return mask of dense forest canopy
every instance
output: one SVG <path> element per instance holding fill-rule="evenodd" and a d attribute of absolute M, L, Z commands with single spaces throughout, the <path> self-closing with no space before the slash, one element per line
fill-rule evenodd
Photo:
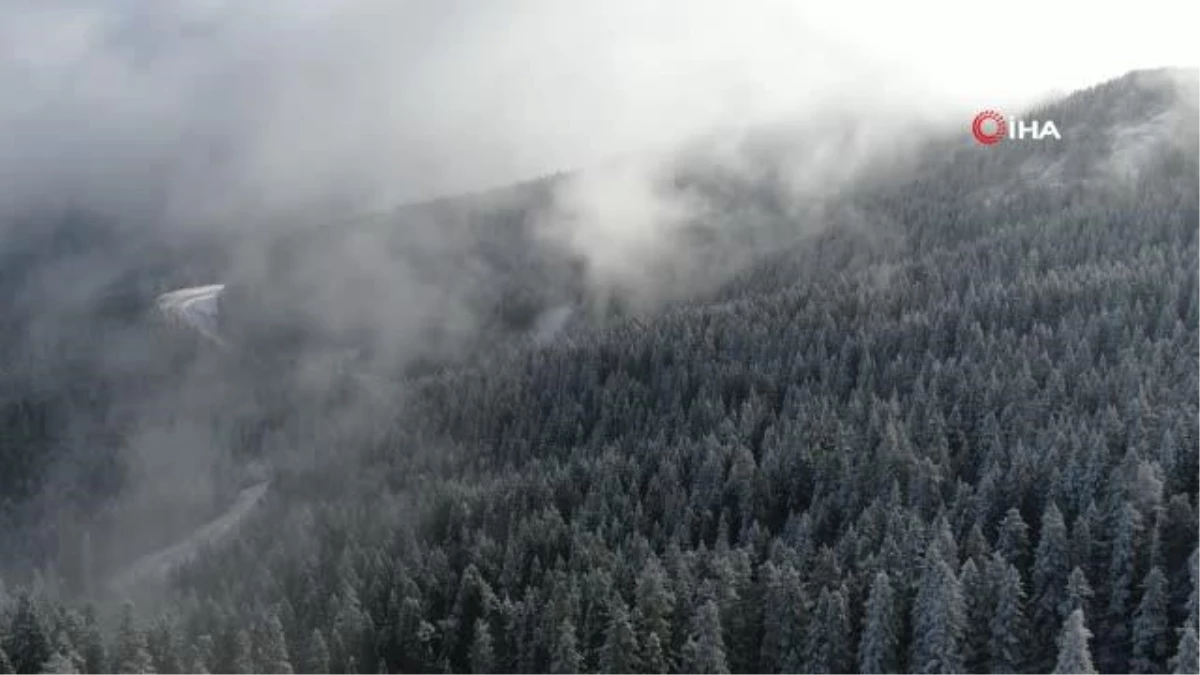
<path fill-rule="evenodd" d="M 901 170 L 868 170 L 812 203 L 789 205 L 768 171 L 730 176 L 700 162 L 676 166 L 672 188 L 705 196 L 706 209 L 681 227 L 690 265 L 665 271 L 655 302 L 589 287 L 588 263 L 538 237 L 560 176 L 494 193 L 411 207 L 341 228 L 317 227 L 271 245 L 273 264 L 232 282 L 222 321 L 238 344 L 227 352 L 162 331 L 145 311 L 158 291 L 233 269 L 207 242 L 146 242 L 145 266 L 110 278 L 111 306 L 69 308 L 66 321 L 37 332 L 35 282 L 120 245 L 121 231 L 65 218 L 0 264 L 4 359 L 0 382 L 0 672 L 1197 672 L 1200 297 L 1197 282 L 1200 211 L 1196 106 L 1172 84 L 1196 73 L 1135 72 L 1049 104 L 1028 116 L 1059 120 L 1062 142 L 978 147 L 959 137 L 930 139 Z M 138 435 L 132 409 L 161 398 L 165 416 L 186 399 L 199 426 L 197 465 L 217 476 L 189 511 L 130 536 L 118 507 L 135 476 L 120 453 Z M 399 243 L 390 254 L 439 264 L 404 268 L 407 283 L 462 284 L 452 298 L 473 320 L 468 331 L 429 323 L 437 348 L 379 358 L 391 345 L 359 301 L 387 304 L 390 291 L 335 265 L 313 278 L 311 261 L 351 248 L 352 232 L 376 228 Z M 269 465 L 270 491 L 235 535 L 175 568 L 167 581 L 113 594 L 105 579 L 209 515 L 247 482 L 248 467 Z M 318 326 L 303 317 L 312 286 L 345 315 Z M 571 316 L 550 339 L 528 339 L 539 318 L 558 307 Z M 441 227 L 466 247 L 410 246 L 423 227 Z M 149 351 L 111 356 L 133 333 Z M 316 376 L 308 364 L 332 352 L 336 366 Z"/>

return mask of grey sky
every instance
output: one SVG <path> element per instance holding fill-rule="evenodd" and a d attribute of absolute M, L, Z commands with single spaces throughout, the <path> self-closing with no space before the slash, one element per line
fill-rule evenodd
<path fill-rule="evenodd" d="M 823 3 L 713 0 L 498 1 L 233 0 L 11 0 L 0 7 L 0 126 L 7 139 L 0 151 L 0 176 L 9 187 L 7 199 L 26 199 L 70 190 L 120 209 L 131 202 L 186 219 L 332 197 L 366 207 L 427 194 L 490 185 L 641 151 L 705 129 L 797 115 L 829 103 L 949 118 L 975 108 L 1013 105 L 1045 93 L 1088 85 L 1139 67 L 1195 64 L 1196 3 L 1149 0 L 1136 3 L 1041 3 L 1031 0 L 965 4 L 930 0 L 901 3 L 843 0 Z"/>

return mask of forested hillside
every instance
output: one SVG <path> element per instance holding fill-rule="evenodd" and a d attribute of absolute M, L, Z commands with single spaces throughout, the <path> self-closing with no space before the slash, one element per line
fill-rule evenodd
<path fill-rule="evenodd" d="M 159 339 L 150 310 L 155 295 L 178 284 L 210 275 L 216 258 L 201 241 L 172 241 L 168 235 L 132 224 L 118 222 L 80 206 L 0 216 L 0 439 L 0 574 L 40 563 L 55 552 L 68 514 L 94 514 L 121 489 L 124 482 L 120 451 L 136 415 L 134 410 L 158 394 L 194 355 L 186 344 Z M 68 538 L 78 538 L 82 531 L 69 527 Z"/>
<path fill-rule="evenodd" d="M 553 342 L 499 348 L 470 363 L 437 367 L 396 385 L 368 416 L 333 407 L 336 396 L 301 401 L 254 438 L 291 448 L 292 460 L 280 462 L 268 502 L 231 545 L 208 552 L 176 573 L 169 588 L 113 610 L 100 595 L 79 598 L 51 575 L 0 588 L 0 672 L 1005 672 L 1198 672 L 1198 504 L 1200 303 L 1197 286 L 1200 187 L 1194 102 L 1183 106 L 1160 73 L 1135 73 L 1053 103 L 1035 116 L 1061 120 L 1062 142 L 982 147 L 959 138 L 932 143 L 904 176 L 872 177 L 846 189 L 822 208 L 830 226 L 773 247 L 717 286 L 660 309 L 570 329 Z M 762 210 L 750 186 L 736 186 L 721 227 L 737 227 L 739 213 Z M 542 290 L 531 306 L 579 299 Z"/>

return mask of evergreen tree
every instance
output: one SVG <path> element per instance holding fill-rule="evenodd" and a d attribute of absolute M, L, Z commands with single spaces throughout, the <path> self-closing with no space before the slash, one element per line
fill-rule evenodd
<path fill-rule="evenodd" d="M 693 625 L 684 649 L 682 669 L 690 673 L 720 674 L 729 672 L 726 660 L 725 647 L 722 635 L 719 611 L 715 601 L 710 599 L 699 607 L 693 621 Z"/>
<path fill-rule="evenodd" d="M 79 673 L 84 672 L 86 665 L 84 658 L 75 647 L 70 638 L 67 626 L 61 626 L 57 633 L 54 642 L 54 652 L 50 659 L 44 667 L 49 672 L 58 672 Z"/>
<path fill-rule="evenodd" d="M 911 669 L 920 673 L 957 673 L 963 671 L 962 652 L 962 640 L 966 621 L 964 600 L 960 583 L 947 563 L 935 554 L 927 555 L 912 616 L 913 647 Z"/>
<path fill-rule="evenodd" d="M 964 549 L 964 553 L 968 559 L 976 561 L 976 566 L 985 565 L 991 556 L 991 547 L 979 524 L 975 522 L 969 531 Z"/>
<path fill-rule="evenodd" d="M 1189 621 L 1181 632 L 1176 651 L 1169 664 L 1172 673 L 1183 674 L 1192 674 L 1200 672 L 1200 642 L 1197 638 L 1197 630 L 1194 622 Z"/>
<path fill-rule="evenodd" d="M 1064 602 L 1071 570 L 1070 547 L 1065 521 L 1057 506 L 1052 501 L 1043 514 L 1038 544 L 1035 554 L 1032 575 L 1032 598 L 1030 608 L 1033 648 L 1030 654 L 1032 663 L 1038 670 L 1047 671 L 1052 669 L 1057 649 L 1052 638 L 1058 630 L 1065 615 L 1060 614 Z"/>
<path fill-rule="evenodd" d="M 635 622 L 643 653 L 641 657 L 646 668 L 653 672 L 658 672 L 649 664 L 662 661 L 661 649 L 671 641 L 671 624 L 674 614 L 675 597 L 669 587 L 669 582 L 666 573 L 657 557 L 652 555 L 639 575 L 635 591 L 637 601 L 635 613 Z M 648 637 L 652 634 L 656 636 L 656 644 L 661 653 L 653 658 L 645 652 L 651 647 Z"/>
<path fill-rule="evenodd" d="M 1073 568 L 1069 576 L 1063 602 L 1059 609 L 1059 614 L 1064 621 L 1076 609 L 1082 610 L 1086 616 L 1091 608 L 1091 599 L 1094 593 L 1083 571 L 1078 566 Z"/>
<path fill-rule="evenodd" d="M 651 633 L 643 640 L 642 659 L 642 666 L 643 672 L 650 673 L 665 673 L 671 670 L 670 664 L 657 634 Z"/>
<path fill-rule="evenodd" d="M 991 619 L 994 607 L 992 585 L 986 574 L 978 569 L 975 558 L 970 558 L 963 564 L 960 581 L 963 591 L 966 626 L 963 638 L 963 661 L 966 672 L 984 672 L 989 663 L 989 644 L 991 636 Z M 986 570 L 990 568 L 990 557 L 983 561 Z"/>
<path fill-rule="evenodd" d="M 69 675 L 72 675 L 80 673 L 76 663 L 71 656 L 60 651 L 56 650 L 48 660 L 41 672 Z"/>
<path fill-rule="evenodd" d="M 251 650 L 251 645 L 248 633 L 245 629 L 231 623 L 224 632 L 217 644 L 217 647 L 213 662 L 215 667 L 219 672 L 242 673 L 252 671 Z"/>
<path fill-rule="evenodd" d="M 1064 623 L 1058 641 L 1059 650 L 1054 673 L 1067 674 L 1088 674 L 1097 673 L 1090 654 L 1089 644 L 1092 634 L 1085 625 L 1083 612 L 1077 609 L 1073 611 Z"/>
<path fill-rule="evenodd" d="M 422 618 L 422 610 L 419 599 L 409 596 L 402 599 L 394 632 L 400 658 L 400 670 L 425 672 L 432 668 L 432 655 L 430 649 L 430 641 L 434 628 Z"/>
<path fill-rule="evenodd" d="M 852 648 L 849 642 L 849 620 L 844 588 L 832 589 L 825 588 L 821 591 L 814 613 L 814 619 L 809 632 L 805 658 L 808 671 L 816 673 L 836 673 L 845 672 L 851 669 L 850 660 Z"/>
<path fill-rule="evenodd" d="M 958 572 L 959 548 L 948 519 L 944 513 L 939 513 L 930 528 L 930 541 L 938 547 L 940 557 L 949 564 L 954 571 Z"/>
<path fill-rule="evenodd" d="M 260 671 L 266 673 L 275 673 L 285 675 L 290 675 L 293 671 L 288 651 L 287 643 L 282 624 L 278 616 L 273 612 L 268 615 L 263 627 L 258 649 L 258 659 Z"/>
<path fill-rule="evenodd" d="M 180 673 L 182 669 L 180 662 L 179 643 L 172 625 L 166 618 L 160 618 L 147 635 L 147 645 L 153 668 L 156 673 Z"/>
<path fill-rule="evenodd" d="M 1099 534 L 1109 530 L 1104 525 L 1104 517 L 1095 501 L 1088 501 L 1087 506 L 1082 513 L 1076 516 L 1070 542 L 1070 553 L 1075 564 L 1087 574 L 1089 579 L 1104 579 L 1105 562 L 1100 555 L 1100 548 L 1097 538 Z"/>
<path fill-rule="evenodd" d="M 306 673 L 321 674 L 327 674 L 331 671 L 329 665 L 330 656 L 327 644 L 322 632 L 318 629 L 313 629 L 307 644 L 307 649 L 304 660 Z"/>
<path fill-rule="evenodd" d="M 213 657 L 214 649 L 211 636 L 204 634 L 197 637 L 189 652 L 187 672 L 196 673 L 210 673 L 213 669 L 209 666 L 215 661 Z"/>
<path fill-rule="evenodd" d="M 1130 503 L 1124 503 L 1118 513 L 1108 573 L 1108 590 L 1109 596 L 1105 626 L 1106 634 L 1101 652 L 1100 667 L 1106 671 L 1127 671 L 1128 656 L 1131 651 L 1131 622 L 1133 587 L 1135 576 L 1137 538 L 1140 527 L 1140 516 Z"/>
<path fill-rule="evenodd" d="M 187 649 L 187 659 L 190 664 L 187 668 L 185 672 L 192 673 L 199 675 L 209 675 L 212 671 L 207 667 L 207 662 L 202 655 L 199 647 L 193 645 Z"/>
<path fill-rule="evenodd" d="M 15 612 L 12 616 L 6 638 L 1 646 L 7 655 L 13 669 L 17 674 L 40 673 L 44 665 L 52 655 L 50 640 L 40 611 L 28 594 L 21 594 L 18 598 Z"/>
<path fill-rule="evenodd" d="M 471 671 L 475 673 L 494 673 L 495 665 L 494 650 L 490 627 L 484 618 L 476 619 L 474 633 L 469 656 Z"/>
<path fill-rule="evenodd" d="M 122 609 L 113 652 L 113 660 L 115 671 L 122 673 L 154 673 L 153 662 L 149 652 L 145 634 L 137 628 L 134 617 L 133 604 L 126 602 Z"/>
<path fill-rule="evenodd" d="M 790 563 L 784 563 L 782 569 L 768 561 L 762 565 L 760 574 L 763 587 L 764 604 L 762 617 L 763 629 L 759 650 L 758 667 L 765 672 L 783 672 L 804 670 L 804 631 L 807 603 L 798 572 Z"/>
<path fill-rule="evenodd" d="M 882 570 L 877 572 L 869 593 L 865 610 L 865 622 L 859 647 L 858 658 L 858 670 L 863 673 L 889 673 L 899 671 L 899 662 L 897 656 L 898 639 L 893 591 L 887 574 Z"/>
<path fill-rule="evenodd" d="M 1095 547 L 1091 523 L 1093 519 L 1099 518 L 1094 502 L 1087 511 L 1078 515 L 1073 522 L 1071 534 L 1071 554 L 1073 566 L 1079 568 L 1086 574 L 1093 574 L 1099 569 L 1095 565 L 1096 560 Z"/>
<path fill-rule="evenodd" d="M 451 616 L 452 624 L 456 629 L 451 633 L 453 642 L 451 662 L 459 667 L 466 666 L 474 638 L 474 629 L 478 619 L 491 615 L 496 608 L 497 602 L 493 589 L 476 565 L 472 563 L 463 571 Z M 346 626 L 356 629 L 361 623 L 359 619 L 360 610 L 356 599 L 353 606 L 348 608 Z"/>
<path fill-rule="evenodd" d="M 1030 546 L 1028 532 L 1028 527 L 1017 508 L 1009 508 L 1000 524 L 996 549 L 1003 557 L 1020 571 L 1026 569 L 1028 562 Z"/>
<path fill-rule="evenodd" d="M 567 604 L 570 615 L 560 614 L 560 621 L 568 621 L 579 627 L 577 634 L 582 670 L 593 670 L 598 666 L 609 622 L 609 604 L 614 591 L 610 574 L 605 570 L 589 575 L 586 579 L 583 586 L 581 597 L 584 601 L 582 605 L 582 613 L 577 624 L 573 614 L 576 610 L 571 602 Z"/>
<path fill-rule="evenodd" d="M 578 648 L 575 626 L 567 619 L 560 624 L 558 633 L 550 663 L 550 672 L 558 674 L 571 674 L 581 672 L 582 658 Z"/>
<path fill-rule="evenodd" d="M 1020 574 L 1015 567 L 997 555 L 993 560 L 991 572 L 995 603 L 995 609 L 990 621 L 990 637 L 988 650 L 991 664 L 991 672 L 1002 673 L 1022 672 L 1029 638 L 1023 606 L 1025 595 L 1022 588 Z"/>
<path fill-rule="evenodd" d="M 1186 621 L 1194 625 L 1200 625 L 1200 549 L 1195 549 L 1188 560 L 1188 573 L 1190 577 L 1191 584 L 1191 588 L 1186 605 L 1187 618 Z"/>
<path fill-rule="evenodd" d="M 1167 583 L 1166 576 L 1158 566 L 1151 568 L 1144 581 L 1142 598 L 1134 617 L 1132 638 L 1133 644 L 1132 657 L 1130 664 L 1133 671 L 1141 673 L 1157 673 L 1164 672 L 1170 652 L 1167 611 Z"/>
<path fill-rule="evenodd" d="M 637 656 L 639 652 L 637 639 L 625 602 L 618 597 L 613 597 L 609 605 L 609 624 L 606 631 L 600 662 L 601 671 L 609 673 L 631 673 L 638 672 Z"/>
<path fill-rule="evenodd" d="M 84 618 L 82 654 L 86 673 L 102 673 L 108 671 L 107 651 L 103 637 L 95 615 L 95 609 L 89 605 L 83 613 Z"/>

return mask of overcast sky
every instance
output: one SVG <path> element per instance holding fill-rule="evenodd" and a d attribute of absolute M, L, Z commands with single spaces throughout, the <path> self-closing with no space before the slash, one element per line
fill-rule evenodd
<path fill-rule="evenodd" d="M 830 103 L 953 118 L 964 110 L 1011 105 L 1048 93 L 1087 86 L 1136 68 L 1196 64 L 1197 3 L 1168 0 L 1092 3 L 1009 0 L 990 2 L 911 1 L 635 0 L 377 0 L 8 0 L 0 5 L 0 176 L 10 200 L 72 191 L 99 201 L 148 200 L 172 213 L 193 214 L 207 209 L 269 207 L 329 193 L 363 205 L 501 183 L 634 152 L 706 129 L 798 115 Z"/>
<path fill-rule="evenodd" d="M 938 89 L 977 104 L 992 99 L 1079 88 L 1137 69 L 1167 66 L 1197 66 L 1198 54 L 1195 27 L 1200 19 L 1199 4 L 1180 0 L 1147 0 L 1143 2 L 1041 2 L 1037 0 L 1012 0 L 962 3 L 945 0 L 920 0 L 902 3 L 843 0 L 839 2 L 805 3 L 799 13 L 851 48 L 918 73 Z"/>

